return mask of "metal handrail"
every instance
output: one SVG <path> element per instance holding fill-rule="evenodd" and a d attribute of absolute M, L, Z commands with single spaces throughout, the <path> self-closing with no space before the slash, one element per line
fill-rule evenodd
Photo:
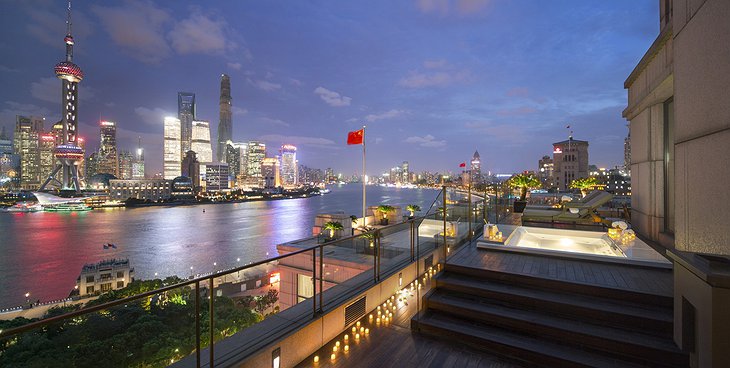
<path fill-rule="evenodd" d="M 163 287 L 124 298 L 70 312 L 60 315 L 38 320 L 21 326 L 0 331 L 0 338 L 4 338 L 9 337 L 53 323 L 117 306 L 135 301 L 171 290 L 181 288 L 215 278 L 238 272 L 283 259 L 292 256 L 304 253 L 317 249 L 322 249 L 327 246 L 360 238 L 364 233 L 346 237 L 274 257 L 237 267 L 221 272 L 214 273 Z M 402 223 L 398 223 L 366 232 L 378 235 L 382 230 L 402 225 Z M 407 220 L 406 222 L 415 222 L 424 220 L 428 215 Z M 319 294 L 323 293 L 320 287 Z"/>

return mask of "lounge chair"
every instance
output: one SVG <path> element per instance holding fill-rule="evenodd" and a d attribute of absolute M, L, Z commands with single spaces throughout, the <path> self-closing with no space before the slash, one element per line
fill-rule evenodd
<path fill-rule="evenodd" d="M 607 203 L 613 198 L 612 194 L 601 191 L 595 191 L 580 200 L 568 202 L 564 203 L 561 208 L 544 208 L 540 209 L 532 208 L 526 208 L 522 215 L 522 222 L 534 222 L 567 223 L 583 224 L 590 223 L 598 223 L 602 222 L 602 218 L 596 214 L 596 210 Z"/>

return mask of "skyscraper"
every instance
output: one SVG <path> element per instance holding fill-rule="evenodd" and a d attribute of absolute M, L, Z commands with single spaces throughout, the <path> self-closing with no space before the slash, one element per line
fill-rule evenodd
<path fill-rule="evenodd" d="M 187 92 L 178 92 L 178 118 L 180 121 L 180 135 L 178 138 L 181 143 L 181 149 L 179 155 L 181 160 L 187 152 L 191 149 L 192 139 L 192 129 L 193 121 L 196 116 L 196 111 L 195 94 Z"/>
<path fill-rule="evenodd" d="M 203 163 L 208 163 L 213 162 L 211 142 L 210 139 L 210 131 L 209 122 L 205 121 L 193 121 L 192 130 L 191 150 L 196 153 L 199 161 Z"/>
<path fill-rule="evenodd" d="M 163 159 L 163 165 L 164 179 L 171 180 L 181 175 L 181 165 L 182 161 L 181 150 L 181 120 L 174 117 L 164 117 L 164 136 Z"/>
<path fill-rule="evenodd" d="M 53 134 L 50 133 L 40 134 L 39 150 L 40 164 L 40 180 L 43 181 L 49 177 L 53 171 L 55 166 L 55 162 L 54 151 L 56 146 L 56 140 Z"/>
<path fill-rule="evenodd" d="M 280 172 L 279 160 L 275 158 L 271 157 L 267 157 L 263 159 L 261 167 L 261 173 L 263 181 L 263 185 L 264 189 L 272 189 L 278 187 L 282 185 L 279 172 Z"/>
<path fill-rule="evenodd" d="M 248 145 L 245 143 L 232 142 L 228 141 L 226 145 L 226 158 L 225 162 L 229 164 L 229 172 L 232 177 L 237 178 L 240 174 L 245 174 L 246 170 L 246 161 Z"/>
<path fill-rule="evenodd" d="M 132 166 L 132 179 L 144 179 L 145 177 L 144 150 L 141 145 L 141 137 L 139 137 L 134 159 Z"/>
<path fill-rule="evenodd" d="M 55 66 L 54 70 L 56 75 L 62 82 L 62 107 L 63 143 L 55 149 L 54 155 L 58 163 L 56 167 L 39 189 L 44 190 L 49 183 L 54 182 L 60 185 L 61 189 L 72 189 L 80 193 L 78 168 L 84 157 L 84 150 L 78 146 L 78 83 L 85 77 L 79 66 L 73 63 L 73 52 L 74 40 L 72 36 L 71 5 L 69 1 L 67 12 L 67 33 L 64 39 L 66 47 L 66 58 Z M 61 181 L 54 177 L 61 170 Z"/>
<path fill-rule="evenodd" d="M 247 167 L 247 176 L 255 178 L 261 178 L 261 167 L 263 160 L 266 156 L 266 147 L 264 143 L 256 141 L 249 141 L 248 144 Z"/>
<path fill-rule="evenodd" d="M 404 184 L 410 183 L 410 177 L 409 162 L 407 161 L 403 161 L 401 165 L 401 175 L 400 182 Z"/>
<path fill-rule="evenodd" d="M 5 189 L 12 190 L 17 188 L 19 184 L 19 175 L 20 157 L 13 152 L 13 143 L 7 136 L 4 127 L 0 131 L 0 189 Z"/>
<path fill-rule="evenodd" d="M 555 186 L 554 181 L 554 164 L 553 160 L 549 155 L 545 155 L 539 160 L 538 165 L 538 169 L 537 174 L 538 178 L 541 182 L 545 188 L 549 189 Z"/>
<path fill-rule="evenodd" d="M 118 178 L 120 177 L 119 166 L 119 158 L 116 141 L 116 123 L 109 121 L 100 121 L 100 143 L 97 170 L 98 173 L 112 174 Z"/>
<path fill-rule="evenodd" d="M 22 189 L 38 189 L 41 183 L 40 141 L 40 137 L 43 131 L 43 119 L 35 117 L 16 116 L 16 124 L 13 142 L 13 151 L 20 156 L 20 185 Z"/>
<path fill-rule="evenodd" d="M 296 155 L 298 149 L 293 145 L 283 144 L 280 151 L 281 157 L 281 174 L 280 179 L 283 186 L 298 186 L 298 167 Z"/>
<path fill-rule="evenodd" d="M 481 170 L 481 161 L 479 153 L 475 149 L 475 152 L 470 163 L 471 165 L 471 173 L 470 177 L 471 177 L 472 184 L 477 184 L 481 183 L 482 179 Z"/>
<path fill-rule="evenodd" d="M 232 101 L 231 94 L 230 79 L 228 75 L 222 73 L 221 77 L 220 96 L 220 112 L 218 129 L 217 158 L 218 162 L 226 162 L 226 148 L 227 142 L 232 140 L 232 114 L 231 109 Z"/>
<path fill-rule="evenodd" d="M 121 179 L 127 180 L 133 178 L 133 169 L 134 157 L 131 152 L 127 151 L 128 150 L 124 150 L 119 153 L 118 157 L 119 177 Z"/>

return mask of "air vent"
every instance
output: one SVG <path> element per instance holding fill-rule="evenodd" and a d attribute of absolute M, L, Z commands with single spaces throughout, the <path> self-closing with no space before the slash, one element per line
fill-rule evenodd
<path fill-rule="evenodd" d="M 366 305 L 366 296 L 364 296 L 352 303 L 345 308 L 345 326 L 350 325 L 358 319 L 365 315 L 366 309 L 365 311 Z"/>

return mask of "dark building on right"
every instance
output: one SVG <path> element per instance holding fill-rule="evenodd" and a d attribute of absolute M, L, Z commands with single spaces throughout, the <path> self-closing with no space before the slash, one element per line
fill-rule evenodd
<path fill-rule="evenodd" d="M 730 180 L 730 167 L 727 162 L 730 152 L 730 34 L 730 0 L 661 0 L 660 5 L 660 33 L 625 81 L 624 86 L 628 91 L 628 104 L 622 115 L 630 122 L 632 207 L 631 220 L 634 231 L 664 249 L 673 263 L 674 323 L 674 341 L 689 354 L 691 367 L 726 367 L 730 361 L 730 227 L 730 191 L 726 185 Z"/>

